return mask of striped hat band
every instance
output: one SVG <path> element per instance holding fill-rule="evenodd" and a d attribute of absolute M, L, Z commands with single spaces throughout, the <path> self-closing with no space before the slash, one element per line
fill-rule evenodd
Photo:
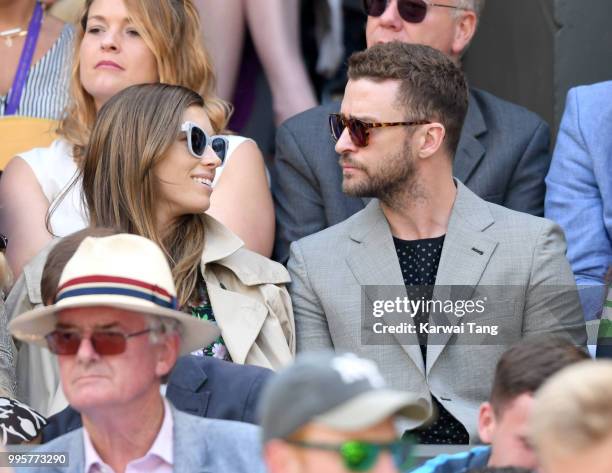
<path fill-rule="evenodd" d="M 89 275 L 68 280 L 59 287 L 55 303 L 66 303 L 70 298 L 89 296 L 122 296 L 131 297 L 150 302 L 161 307 L 171 309 L 178 309 L 177 299 L 165 289 L 156 285 L 135 279 L 115 276 L 103 275 Z"/>

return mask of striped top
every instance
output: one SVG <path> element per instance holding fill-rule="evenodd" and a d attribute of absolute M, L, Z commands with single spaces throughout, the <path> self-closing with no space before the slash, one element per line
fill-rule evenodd
<path fill-rule="evenodd" d="M 44 56 L 31 67 L 25 84 L 16 115 L 56 120 L 61 118 L 68 99 L 68 91 L 74 31 L 70 25 L 66 24 L 62 30 L 57 40 Z M 7 95 L 0 96 L 0 116 L 4 116 L 7 104 L 12 88 Z"/>

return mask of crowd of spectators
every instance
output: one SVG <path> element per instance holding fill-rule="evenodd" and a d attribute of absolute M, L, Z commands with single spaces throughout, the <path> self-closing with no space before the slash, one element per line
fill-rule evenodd
<path fill-rule="evenodd" d="M 33 471 L 138 472 L 271 472 L 566 473 L 580 471 L 607 473 L 612 470 L 612 366 L 612 324 L 612 183 L 608 170 L 612 141 L 604 131 L 612 113 L 612 81 L 570 89 L 557 141 L 551 146 L 549 125 L 531 111 L 469 86 L 460 64 L 479 24 L 485 0 L 362 0 L 366 49 L 351 54 L 343 70 L 343 1 L 318 1 L 320 55 L 317 68 L 329 76 L 346 69 L 346 85 L 340 98 L 319 104 L 299 47 L 300 1 L 294 0 L 139 0 L 0 0 L 0 161 L 0 442 L 8 447 L 24 443 L 56 463 L 29 465 Z M 270 83 L 277 127 L 275 156 L 266 162 L 256 142 L 228 129 L 247 29 Z"/>

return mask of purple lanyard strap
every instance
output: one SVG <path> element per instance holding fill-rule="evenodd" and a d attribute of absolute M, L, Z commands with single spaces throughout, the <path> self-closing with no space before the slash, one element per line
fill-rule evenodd
<path fill-rule="evenodd" d="M 6 116 L 15 114 L 19 104 L 31 65 L 41 27 L 43 15 L 43 11 L 42 4 L 37 1 L 33 14 L 28 27 L 28 31 L 24 47 L 21 54 L 17 71 L 12 84 L 10 97 L 7 105 L 5 111 Z"/>

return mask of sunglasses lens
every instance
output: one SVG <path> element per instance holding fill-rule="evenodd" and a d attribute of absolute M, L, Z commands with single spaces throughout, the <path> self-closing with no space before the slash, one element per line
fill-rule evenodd
<path fill-rule="evenodd" d="M 91 336 L 91 341 L 96 352 L 100 355 L 116 355 L 124 352 L 126 348 L 126 339 L 121 333 L 107 332 L 94 332 Z"/>
<path fill-rule="evenodd" d="M 365 147 L 367 144 L 367 129 L 361 121 L 354 119 L 348 119 L 348 126 L 351 138 L 355 144 L 360 147 Z"/>
<path fill-rule="evenodd" d="M 418 23 L 422 22 L 425 18 L 427 13 L 427 4 L 421 0 L 398 0 L 398 10 L 401 17 L 404 21 L 412 23 Z"/>
<path fill-rule="evenodd" d="M 375 17 L 381 16 L 384 12 L 387 6 L 387 0 L 364 0 L 364 8 L 367 15 Z"/>
<path fill-rule="evenodd" d="M 75 355 L 78 351 L 82 341 L 81 334 L 77 332 L 61 331 L 53 331 L 45 337 L 50 351 L 55 354 L 60 355 Z M 115 355 L 124 352 L 126 347 L 126 337 L 119 333 L 109 332 L 95 332 L 91 335 L 90 339 L 94 349 L 99 355 Z"/>
<path fill-rule="evenodd" d="M 203 156 L 205 149 L 207 140 L 206 135 L 202 129 L 195 127 L 191 127 L 191 145 L 192 151 L 196 156 L 201 157 Z"/>
<path fill-rule="evenodd" d="M 333 114 L 329 116 L 329 121 L 331 133 L 336 142 L 340 137 L 345 127 L 343 118 L 338 114 Z"/>
<path fill-rule="evenodd" d="M 346 467 L 351 471 L 369 471 L 373 466 L 377 458 L 379 449 L 374 445 L 369 444 L 357 441 L 350 441 L 345 443 L 341 447 L 340 452 L 343 458 Z"/>
<path fill-rule="evenodd" d="M 223 164 L 226 155 L 227 149 L 227 143 L 225 139 L 217 137 L 218 138 L 213 138 L 212 143 L 212 147 L 214 151 L 217 155 Z"/>
<path fill-rule="evenodd" d="M 54 331 L 45 336 L 49 350 L 56 355 L 73 355 L 77 353 L 81 342 L 81 337 L 79 333 L 75 332 Z"/>
<path fill-rule="evenodd" d="M 411 468 L 413 463 L 412 453 L 413 447 L 412 443 L 407 441 L 399 441 L 391 447 L 392 454 L 396 467 L 401 471 L 405 471 Z"/>

